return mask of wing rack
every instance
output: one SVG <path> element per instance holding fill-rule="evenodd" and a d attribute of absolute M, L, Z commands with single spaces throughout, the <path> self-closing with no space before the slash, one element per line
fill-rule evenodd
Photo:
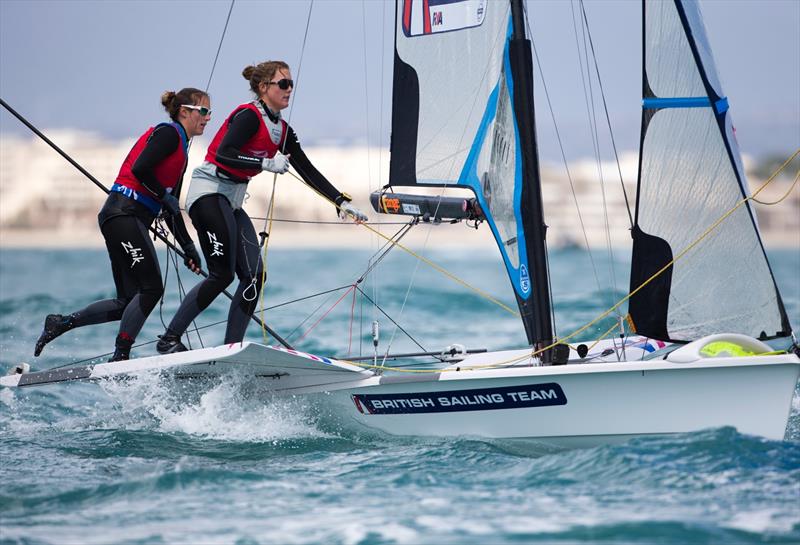
<path fill-rule="evenodd" d="M 484 220 L 484 215 L 476 199 L 453 197 L 400 194 L 377 191 L 370 194 L 370 201 L 375 211 L 379 213 L 398 215 L 407 215 L 419 217 L 426 221 L 440 222 L 445 221 L 474 220 Z"/>

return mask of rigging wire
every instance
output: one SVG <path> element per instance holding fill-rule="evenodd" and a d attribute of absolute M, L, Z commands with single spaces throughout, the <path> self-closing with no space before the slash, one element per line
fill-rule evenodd
<path fill-rule="evenodd" d="M 415 344 L 424 351 L 428 350 L 419 342 L 407 331 L 398 323 L 385 311 L 379 306 L 377 302 L 369 297 L 364 291 L 358 287 L 356 288 L 372 305 L 376 309 L 395 325 L 399 329 Z"/>
<path fill-rule="evenodd" d="M 490 364 L 441 369 L 406 369 L 398 367 L 390 367 L 383 365 L 363 364 L 351 361 L 347 362 L 362 368 L 410 373 L 433 373 L 454 372 L 498 368 L 531 360 L 542 353 L 579 335 L 603 319 L 615 312 L 632 297 L 669 269 L 709 235 L 737 210 L 749 201 L 758 202 L 756 198 L 800 153 L 800 147 L 750 196 L 744 197 L 720 217 L 693 241 L 682 250 L 670 261 L 609 308 L 597 316 L 592 320 L 566 336 L 548 346 L 530 351 L 521 356 Z M 793 188 L 800 179 L 800 171 L 798 171 Z M 770 204 L 776 204 L 787 198 L 788 192 L 780 200 Z M 632 322 L 629 318 L 627 322 L 630 327 Z"/>
<path fill-rule="evenodd" d="M 386 47 L 386 28 L 387 24 L 386 11 L 387 2 L 382 2 L 381 23 L 381 38 L 380 45 L 378 49 L 381 53 L 380 58 L 381 73 L 380 71 L 379 114 L 378 153 L 379 154 L 378 165 L 377 187 L 374 188 L 370 187 L 370 191 L 379 190 L 383 183 L 382 171 L 383 161 L 383 148 L 382 137 L 384 133 L 384 99 L 385 79 L 386 51 L 393 51 L 393 48 Z M 379 292 L 379 276 L 375 275 L 372 279 L 371 283 L 372 287 L 373 299 L 378 302 Z M 377 310 L 373 307 L 373 321 L 377 322 Z M 377 247 L 379 243 L 377 238 L 371 237 Z"/>
<path fill-rule="evenodd" d="M 231 16 L 232 12 L 235 2 L 235 0 L 231 0 L 231 2 L 223 30 L 218 47 L 212 66 L 210 74 L 205 89 L 207 94 L 211 84 L 211 83 L 215 69 L 221 50 Z"/>
<path fill-rule="evenodd" d="M 593 81 L 591 75 L 589 59 L 589 49 L 587 45 L 588 21 L 584 20 L 580 25 L 580 39 L 574 4 L 571 2 L 572 17 L 580 68 L 580 72 L 583 84 L 585 101 L 595 157 L 595 161 L 601 188 L 605 229 L 606 244 L 609 256 L 610 279 L 615 292 L 617 291 L 617 279 L 614 264 L 614 255 L 610 235 L 610 224 L 608 214 L 608 208 L 605 183 L 602 165 L 598 129 L 594 104 Z M 586 72 L 584 76 L 584 57 L 586 61 L 585 68 Z M 582 8 L 583 6 L 582 0 L 578 0 Z M 583 49 L 581 49 L 581 37 L 583 42 Z M 610 293 L 609 297 L 614 297 Z"/>
<path fill-rule="evenodd" d="M 365 130 L 366 136 L 367 158 L 367 168 L 368 188 L 373 191 L 372 178 L 372 168 L 370 144 L 370 137 L 369 124 L 370 120 L 369 99 L 369 83 L 367 53 L 367 38 L 366 33 L 367 29 L 366 18 L 366 0 L 362 0 L 361 6 L 362 18 L 362 43 L 364 83 Z M 363 344 L 363 314 L 360 315 L 359 324 L 360 331 L 359 336 L 359 355 L 361 355 Z M 353 294 L 355 304 L 356 291 Z M 373 286 L 376 286 L 377 282 L 373 281 Z M 350 353 L 350 347 L 348 347 L 348 356 Z M 363 310 L 363 297 L 361 309 Z M 380 174 L 380 163 L 379 165 L 379 176 Z M 377 241 L 373 236 L 371 239 Z M 352 327 L 352 316 L 351 318 L 351 329 Z M 375 312 L 373 308 L 373 317 Z M 350 340 L 352 342 L 352 333 Z"/>
<path fill-rule="evenodd" d="M 235 2 L 235 0 L 231 0 L 231 2 L 215 56 L 206 86 L 204 90 L 208 94 L 215 69 L 222 47 Z M 179 300 L 182 301 L 185 296 L 185 292 L 181 281 L 179 267 L 177 263 L 177 258 L 168 245 L 167 248 L 167 264 L 172 260 L 175 265 L 175 274 L 179 290 Z M 159 314 L 162 324 L 166 328 L 163 317 L 163 310 L 164 295 L 166 292 L 167 280 L 169 272 L 169 267 L 165 271 L 162 283 L 164 290 L 160 299 L 159 306 Z M 201 346 L 204 346 L 195 321 L 193 319 L 194 331 L 197 336 Z M 187 155 L 194 141 L 190 139 L 187 148 Z M 170 238 L 168 234 L 162 230 L 163 238 Z M 191 342 L 187 334 L 187 339 L 191 350 Z M 175 242 L 174 235 L 171 241 Z"/>
<path fill-rule="evenodd" d="M 575 204 L 575 209 L 578 214 L 578 220 L 581 225 L 581 231 L 591 266 L 598 292 L 603 290 L 600 283 L 600 276 L 597 271 L 597 265 L 590 249 L 589 239 L 577 195 L 567 159 L 566 153 L 564 150 L 564 145 L 553 108 L 553 103 L 550 99 L 550 93 L 539 56 L 539 51 L 534 40 L 527 11 L 527 5 L 523 4 L 525 8 L 525 24 L 533 46 L 533 54 L 536 61 L 536 65 L 541 75 L 540 79 L 544 93 L 553 126 L 564 166 L 572 195 L 572 199 Z M 555 313 L 555 306 L 551 306 L 553 326 L 554 330 L 556 326 Z M 553 301 L 552 284 L 548 288 L 550 291 L 550 300 Z M 548 271 L 550 267 L 550 257 L 547 255 Z"/>
<path fill-rule="evenodd" d="M 392 241 L 389 237 L 373 228 L 367 222 L 361 222 L 360 225 L 399 248 L 425 263 L 442 274 L 471 291 L 479 295 L 515 316 L 519 316 L 519 313 L 481 289 L 471 285 L 465 281 L 429 259 L 398 242 Z M 310 189 L 319 195 L 319 196 L 335 206 L 338 211 L 342 208 L 328 200 L 326 196 L 310 186 L 306 186 Z M 289 174 L 299 179 L 299 177 L 290 171 Z"/>
<path fill-rule="evenodd" d="M 629 226 L 633 228 L 633 218 L 631 213 L 631 209 L 621 170 L 620 162 L 610 118 L 609 112 L 597 61 L 596 55 L 583 0 L 580 0 L 583 16 L 585 22 L 587 35 L 589 39 L 589 44 L 591 48 L 597 80 L 599 85 L 607 124 L 610 136 L 610 142 L 614 151 L 615 161 L 625 202 L 629 220 Z"/>
<path fill-rule="evenodd" d="M 267 285 L 268 267 L 268 254 L 269 240 L 272 229 L 277 183 L 277 173 L 273 173 L 271 194 L 267 206 L 268 210 L 264 221 L 264 225 L 261 232 L 263 249 L 260 294 L 259 292 L 260 304 L 261 322 L 264 323 L 264 299 Z M 311 0 L 309 7 L 303 39 L 301 47 L 300 58 L 298 62 L 295 78 L 296 90 L 299 90 L 305 50 L 308 38 L 308 34 L 313 10 L 314 0 Z M 295 98 L 291 103 L 286 122 L 287 126 L 290 126 L 294 105 L 297 99 Z M 267 342 L 267 330 L 262 327 L 262 336 L 265 342 Z M 284 151 L 287 140 L 285 137 L 283 145 Z M 297 93 L 293 94 L 296 97 Z"/>
<path fill-rule="evenodd" d="M 462 148 L 467 132 L 467 125 L 477 107 L 478 99 L 481 95 L 477 88 L 469 94 L 473 99 L 466 114 L 462 116 L 464 121 L 458 142 L 455 147 L 457 151 L 449 156 L 451 164 L 447 167 L 448 179 L 452 178 L 457 167 L 455 159 L 460 155 L 460 151 L 467 148 Z M 402 316 L 409 297 L 414 285 L 419 266 L 418 260 L 412 273 L 400 310 L 400 316 Z M 429 224 L 425 232 L 425 238 L 418 258 L 431 264 L 423 255 L 427 250 L 433 225 Z M 500 31 L 496 37 L 487 59 L 497 58 L 493 53 L 497 51 L 499 44 L 503 43 L 505 36 L 505 31 Z M 384 366 L 397 332 L 397 327 L 392 332 L 381 364 Z M 421 145 L 422 149 L 427 148 L 445 127 L 452 117 L 444 122 L 437 131 L 433 132 L 430 141 Z M 437 197 L 437 201 L 433 216 L 437 216 L 447 185 L 443 185 Z M 484 73 L 488 73 L 490 60 L 487 60 L 487 64 L 484 69 Z M 509 310 L 509 308 L 490 296 L 489 298 Z M 483 80 L 478 82 L 478 88 L 483 84 Z M 467 284 L 459 279 L 465 286 Z M 518 313 L 511 311 L 513 313 L 518 315 Z"/>
<path fill-rule="evenodd" d="M 362 273 L 357 280 L 350 284 L 312 296 L 302 299 L 305 299 L 319 295 L 326 294 L 348 288 L 358 287 L 370 273 L 386 256 L 395 247 L 390 242 L 385 244 L 368 259 L 368 266 Z M 392 236 L 392 240 L 396 242 L 403 238 L 417 222 L 412 220 L 406 224 Z M 322 308 L 333 297 L 329 297 L 324 301 L 305 318 L 288 336 L 291 336 Z M 337 300 L 325 314 L 327 315 L 345 297 L 343 296 Z M 321 318 L 307 331 L 303 335 L 304 338 L 321 320 Z M 416 343 L 413 338 L 404 329 L 403 332 Z M 392 322 L 397 323 L 389 317 Z"/>
<path fill-rule="evenodd" d="M 353 286 L 350 284 L 324 292 L 330 296 L 325 299 L 294 328 L 286 337 L 290 338 L 301 328 L 324 306 L 333 298 L 333 293 L 346 289 L 348 290 L 326 313 L 330 312 L 347 293 L 351 290 Z M 297 340 L 300 340 L 314 327 L 320 322 L 318 320 L 306 333 Z"/>
<path fill-rule="evenodd" d="M 304 224 L 327 225 L 333 225 L 350 228 L 355 226 L 357 224 L 351 223 L 345 223 L 340 220 L 334 221 L 308 220 L 280 219 L 276 218 L 272 218 L 272 222 L 297 223 Z M 371 225 L 377 225 L 381 226 L 386 225 L 405 225 L 408 223 L 403 221 L 404 222 L 370 222 Z M 251 216 L 251 219 L 255 219 L 259 220 L 264 219 L 263 217 Z"/>

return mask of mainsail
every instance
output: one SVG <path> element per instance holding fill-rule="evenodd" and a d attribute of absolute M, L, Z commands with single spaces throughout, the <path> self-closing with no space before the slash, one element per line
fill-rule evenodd
<path fill-rule="evenodd" d="M 696 246 L 692 246 L 713 224 L 749 194 L 729 111 L 728 100 L 721 89 L 698 4 L 691 0 L 645 0 L 643 10 L 643 106 L 640 161 L 630 290 L 635 290 L 685 249 L 692 247 L 668 269 L 631 298 L 630 311 L 637 333 L 664 340 L 687 341 L 724 330 L 764 338 L 790 334 L 789 323 L 760 239 L 755 214 L 749 201 L 735 210 Z"/>
<path fill-rule="evenodd" d="M 502 254 L 531 344 L 550 343 L 552 334 L 538 168 L 533 121 L 530 63 L 530 43 L 523 37 L 521 5 L 513 13 L 508 2 L 480 0 L 397 0 L 390 175 L 390 186 L 454 186 L 473 189 Z"/>

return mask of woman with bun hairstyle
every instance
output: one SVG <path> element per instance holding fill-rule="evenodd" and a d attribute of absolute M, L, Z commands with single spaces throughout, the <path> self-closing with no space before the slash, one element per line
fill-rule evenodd
<path fill-rule="evenodd" d="M 294 85 L 288 64 L 281 61 L 269 61 L 244 68 L 242 73 L 255 96 L 254 101 L 239 105 L 226 119 L 210 144 L 204 163 L 194 170 L 187 197 L 186 206 L 197 232 L 204 255 L 208 264 L 209 276 L 189 292 L 157 345 L 158 353 L 169 353 L 187 350 L 180 339 L 193 319 L 209 305 L 238 276 L 239 283 L 230 307 L 224 343 L 242 342 L 251 315 L 255 308 L 262 285 L 263 265 L 259 252 L 259 243 L 252 222 L 242 207 L 250 179 L 263 171 L 283 174 L 292 166 L 304 182 L 335 203 L 342 219 L 351 217 L 358 221 L 366 221 L 368 217 L 350 204 L 350 197 L 336 189 L 312 164 L 306 156 L 293 129 L 281 118 L 281 111 L 288 106 Z"/>
<path fill-rule="evenodd" d="M 153 241 L 148 237 L 148 228 L 159 214 L 166 218 L 166 223 L 186 255 L 184 263 L 192 272 L 199 273 L 201 261 L 179 210 L 179 197 L 183 175 L 187 165 L 188 142 L 193 137 L 202 134 L 211 114 L 209 96 L 203 90 L 184 88 L 178 92 L 168 91 L 163 94 L 161 101 L 171 120 L 149 128 L 136 142 L 123 162 L 118 175 L 98 216 L 99 226 L 106 243 L 117 293 L 117 298 L 97 301 L 82 309 L 67 315 L 53 314 L 46 316 L 44 329 L 35 346 L 34 355 L 38 357 L 46 344 L 69 330 L 87 325 L 121 320 L 112 361 L 127 360 L 136 337 L 163 293 L 161 273 Z"/>

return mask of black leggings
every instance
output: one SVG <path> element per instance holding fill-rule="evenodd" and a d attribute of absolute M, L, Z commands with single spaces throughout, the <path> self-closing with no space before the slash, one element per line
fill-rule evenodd
<path fill-rule="evenodd" d="M 224 343 L 242 342 L 249 320 L 257 305 L 262 282 L 263 266 L 259 252 L 259 242 L 251 220 L 242 209 L 233 210 L 227 198 L 217 193 L 199 198 L 191 207 L 189 213 L 198 236 L 208 266 L 209 276 L 187 294 L 168 328 L 171 333 L 182 335 L 194 319 L 214 301 L 233 281 L 235 274 L 240 280 L 230 307 Z"/>
<path fill-rule="evenodd" d="M 152 240 L 148 236 L 147 227 L 136 217 L 127 215 L 114 217 L 104 222 L 100 227 L 106 243 L 117 293 L 117 298 L 98 301 L 72 314 L 73 327 L 121 320 L 119 332 L 121 337 L 133 341 L 139 333 L 149 315 L 161 297 L 163 292 L 160 267 Z"/>

